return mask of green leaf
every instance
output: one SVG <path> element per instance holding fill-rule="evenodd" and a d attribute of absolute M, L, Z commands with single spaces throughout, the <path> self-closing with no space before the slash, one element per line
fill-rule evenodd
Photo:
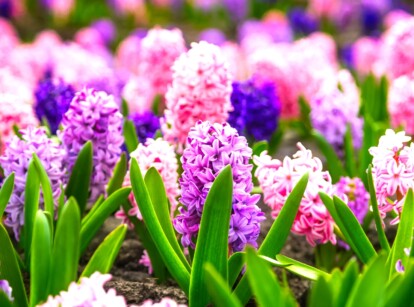
<path fill-rule="evenodd" d="M 140 211 L 142 215 L 152 239 L 156 246 L 163 260 L 169 271 L 184 292 L 188 294 L 189 291 L 190 275 L 186 267 L 181 260 L 172 247 L 168 239 L 165 235 L 154 209 L 149 193 L 147 189 L 136 159 L 132 157 L 131 162 L 131 171 L 130 169 L 131 182 L 135 198 L 137 202 Z"/>
<path fill-rule="evenodd" d="M 372 207 L 374 219 L 377 231 L 380 244 L 382 249 L 389 252 L 390 248 L 389 243 L 387 239 L 383 228 L 382 221 L 379 211 L 378 206 L 377 198 L 373 179 L 372 170 L 372 165 L 369 165 L 367 172 L 367 178 L 368 188 L 370 196 L 370 202 Z"/>
<path fill-rule="evenodd" d="M 93 151 L 92 144 L 89 140 L 83 147 L 80 152 L 77 158 L 73 168 L 71 174 L 68 184 L 66 188 L 65 194 L 68 198 L 72 196 L 75 198 L 80 210 L 81 216 L 85 210 L 86 206 L 89 196 L 89 190 L 92 172 L 93 162 Z"/>
<path fill-rule="evenodd" d="M 273 133 L 268 145 L 268 154 L 271 155 L 275 154 L 277 150 L 281 144 L 283 139 L 285 128 L 282 122 L 280 122 L 278 127 L 276 131 Z"/>
<path fill-rule="evenodd" d="M 395 267 L 397 260 L 401 260 L 404 266 L 405 265 L 408 258 L 403 249 L 411 247 L 413 238 L 414 216 L 414 201 L 413 190 L 409 189 L 406 195 L 396 236 L 390 253 L 387 260 L 387 265 L 389 269 L 389 279 L 396 272 Z"/>
<path fill-rule="evenodd" d="M 387 299 L 384 306 L 388 307 L 401 306 L 411 306 L 414 301 L 414 293 L 413 289 L 414 279 L 414 263 L 410 260 L 410 264 L 403 275 L 403 277 L 399 279 L 400 281 L 398 286 L 390 295 Z M 393 279 L 392 282 L 396 282 Z"/>
<path fill-rule="evenodd" d="M 0 306 L 5 307 L 14 307 L 12 302 L 9 299 L 5 292 L 0 289 Z"/>
<path fill-rule="evenodd" d="M 9 201 L 14 188 L 14 181 L 15 175 L 13 171 L 4 181 L 0 190 L 0 217 L 2 217 L 4 213 L 6 207 Z"/>
<path fill-rule="evenodd" d="M 99 207 L 104 201 L 105 200 L 104 195 L 100 195 L 93 205 L 92 206 L 88 213 L 83 217 L 81 223 L 81 227 L 85 225 L 92 216 L 94 215 L 96 211 Z"/>
<path fill-rule="evenodd" d="M 26 180 L 25 193 L 24 216 L 24 221 L 25 221 L 23 229 L 24 231 L 25 255 L 25 259 L 27 266 L 30 262 L 30 255 L 32 236 L 34 224 L 35 217 L 39 206 L 40 190 L 40 182 L 34 164 L 33 159 L 29 163 L 27 175 Z"/>
<path fill-rule="evenodd" d="M 90 218 L 82 225 L 80 233 L 80 255 L 82 255 L 93 238 L 102 226 L 105 221 L 113 212 L 117 210 L 120 206 L 127 198 L 131 191 L 132 188 L 126 187 L 118 190 L 112 194 L 98 207 Z"/>
<path fill-rule="evenodd" d="M 253 155 L 259 156 L 263 151 L 268 150 L 268 142 L 266 141 L 259 141 L 254 144 L 252 149 L 253 151 Z"/>
<path fill-rule="evenodd" d="M 340 177 L 344 175 L 345 171 L 341 162 L 333 147 L 328 142 L 320 133 L 316 131 L 312 131 L 311 135 L 317 143 L 318 147 L 321 151 L 325 157 L 327 161 L 327 167 L 330 174 L 332 178 L 332 182 L 335 183 L 339 181 Z"/>
<path fill-rule="evenodd" d="M 190 272 L 190 267 L 178 242 L 176 236 L 171 220 L 171 216 L 168 201 L 164 184 L 161 176 L 155 168 L 151 167 L 146 173 L 144 179 L 149 194 L 156 214 L 164 233 L 169 241 L 172 247 L 180 258 L 183 263 L 187 268 Z"/>
<path fill-rule="evenodd" d="M 260 247 L 258 251 L 259 255 L 262 255 L 272 257 L 280 252 L 287 239 L 300 205 L 304 193 L 306 189 L 309 177 L 309 173 L 305 173 L 289 195 L 277 218 L 276 219 Z M 244 275 L 235 290 L 237 296 L 243 304 L 246 304 L 251 296 L 251 292 L 248 286 L 247 278 Z"/>
<path fill-rule="evenodd" d="M 231 290 L 228 285 L 219 272 L 218 273 L 214 266 L 209 263 L 204 264 L 205 278 L 205 286 L 215 306 L 222 307 L 240 307 L 242 306 L 238 299 L 231 292 Z"/>
<path fill-rule="evenodd" d="M 57 295 L 61 290 L 66 290 L 71 282 L 76 280 L 78 266 L 80 235 L 80 214 L 78 205 L 73 197 L 70 197 L 65 206 L 63 207 L 61 216 L 58 220 L 56 229 L 56 233 L 53 244 L 51 268 L 51 272 L 48 285 L 48 295 Z"/>
<path fill-rule="evenodd" d="M 333 303 L 333 297 L 334 295 L 333 290 L 327 280 L 325 276 L 321 276 L 315 283 L 311 289 L 310 297 L 309 298 L 309 306 L 312 307 L 331 307 L 335 306 Z"/>
<path fill-rule="evenodd" d="M 52 235 L 48 219 L 42 210 L 37 211 L 34 227 L 31 256 L 30 275 L 30 306 L 35 306 L 39 303 L 46 300 L 48 295 L 46 287 L 50 272 L 50 264 L 52 260 L 51 256 L 52 252 Z"/>
<path fill-rule="evenodd" d="M 133 152 L 137 147 L 139 143 L 134 123 L 133 122 L 129 120 L 125 120 L 123 128 L 124 137 L 126 146 L 129 153 Z"/>
<path fill-rule="evenodd" d="M 0 244 L 1 248 L 0 257 L 0 279 L 4 279 L 8 281 L 10 286 L 13 290 L 12 295 L 13 293 L 14 301 L 15 305 L 21 307 L 27 307 L 28 303 L 23 282 L 22 275 L 16 257 L 14 248 L 6 230 L 0 222 Z"/>
<path fill-rule="evenodd" d="M 228 165 L 220 171 L 219 175 L 215 179 L 206 199 L 203 209 L 193 262 L 191 278 L 190 282 L 189 305 L 194 306 L 206 306 L 210 300 L 208 293 L 204 287 L 204 273 L 203 266 L 209 262 L 226 281 L 228 277 L 227 257 L 228 253 L 228 236 L 232 206 L 233 186 L 232 168 Z"/>
<path fill-rule="evenodd" d="M 112 178 L 110 180 L 107 187 L 107 192 L 108 196 L 120 188 L 121 188 L 126 174 L 128 165 L 127 166 L 126 155 L 124 151 L 121 156 L 119 160 L 114 169 Z"/>
<path fill-rule="evenodd" d="M 236 281 L 238 276 L 244 265 L 244 252 L 236 252 L 231 255 L 228 261 L 228 270 L 229 274 L 228 281 L 228 285 L 232 288 Z"/>
<path fill-rule="evenodd" d="M 344 270 L 344 274 L 343 275 L 342 280 L 339 291 L 335 299 L 335 306 L 336 306 L 340 307 L 345 306 L 354 285 L 357 280 L 359 272 L 358 265 L 357 261 L 353 258 L 348 262 L 348 263 Z"/>
<path fill-rule="evenodd" d="M 350 124 L 347 124 L 347 127 L 346 132 L 344 138 L 344 146 L 345 162 L 345 166 L 346 172 L 349 177 L 353 178 L 356 176 L 357 170 L 356 172 L 356 167 L 355 154 L 353 144 L 353 137 L 351 132 L 351 128 Z"/>
<path fill-rule="evenodd" d="M 33 162 L 40 180 L 41 187 L 42 187 L 44 206 L 44 211 L 49 212 L 51 216 L 54 216 L 54 204 L 53 191 L 52 189 L 50 180 L 42 164 L 42 163 L 36 154 L 37 153 L 33 153 Z"/>
<path fill-rule="evenodd" d="M 122 99 L 121 110 L 123 116 L 126 117 L 129 115 L 129 107 L 127 101 L 124 99 Z"/>
<path fill-rule="evenodd" d="M 124 240 L 127 229 L 127 227 L 125 224 L 121 224 L 107 236 L 104 240 L 99 246 L 90 259 L 83 272 L 81 277 L 90 277 L 94 272 L 98 271 L 103 274 L 109 273 L 110 270 L 118 254 Z"/>

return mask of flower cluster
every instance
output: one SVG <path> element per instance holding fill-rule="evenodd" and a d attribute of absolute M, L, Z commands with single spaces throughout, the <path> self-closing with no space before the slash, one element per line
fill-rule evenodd
<path fill-rule="evenodd" d="M 369 194 L 366 190 L 364 185 L 361 179 L 357 178 L 341 177 L 339 181 L 334 186 L 334 194 L 344 199 L 347 203 L 349 207 L 356 217 L 358 221 L 362 224 L 363 221 L 368 211 L 369 207 Z"/>
<path fill-rule="evenodd" d="M 64 114 L 68 109 L 71 101 L 75 95 L 75 91 L 70 84 L 66 84 L 61 80 L 54 80 L 47 76 L 45 79 L 39 82 L 36 90 L 35 91 L 35 95 L 36 101 L 34 106 L 37 117 L 40 121 L 46 119 L 50 127 L 51 133 L 55 134 L 58 128 Z"/>
<path fill-rule="evenodd" d="M 322 202 L 318 194 L 319 192 L 323 192 L 331 196 L 333 193 L 333 189 L 330 176 L 328 172 L 322 170 L 322 163 L 320 159 L 312 156 L 312 152 L 304 147 L 301 143 L 298 143 L 299 151 L 291 157 L 285 157 L 282 161 L 271 158 L 265 151 L 259 156 L 254 156 L 254 162 L 258 166 L 255 175 L 258 180 L 264 196 L 264 202 L 272 209 L 272 217 L 276 218 L 285 203 L 287 198 L 300 178 L 307 172 L 309 172 L 309 181 L 292 228 L 292 232 L 301 235 L 305 235 L 308 242 L 313 246 L 317 244 L 326 244 L 329 240 L 332 244 L 336 244 L 336 237 L 334 233 L 334 222 L 328 211 Z"/>
<path fill-rule="evenodd" d="M 43 165 L 50 179 L 56 208 L 57 206 L 57 201 L 61 193 L 61 185 L 64 185 L 66 181 L 66 169 L 64 163 L 66 159 L 66 152 L 60 144 L 49 138 L 43 128 L 36 128 L 30 127 L 25 130 L 20 130 L 21 138 L 14 136 L 8 144 L 4 153 L 0 158 L 0 163 L 4 171 L 4 175 L 7 176 L 14 172 L 15 174 L 15 184 L 13 193 L 5 210 L 6 215 L 5 224 L 13 229 L 16 239 L 19 239 L 20 230 L 24 223 L 24 208 L 26 180 L 29 163 L 32 158 L 33 153 L 36 153 Z"/>
<path fill-rule="evenodd" d="M 230 221 L 229 242 L 232 251 L 241 251 L 247 243 L 255 246 L 260 232 L 260 222 L 264 220 L 264 215 L 256 204 L 261 196 L 250 194 L 253 187 L 251 174 L 252 166 L 249 162 L 253 151 L 248 147 L 245 137 L 238 135 L 237 130 L 226 123 L 222 124 L 199 121 L 189 132 L 187 145 L 183 153 L 181 160 L 184 171 L 180 180 L 182 195 L 179 201 L 184 205 L 179 210 L 179 214 L 174 221 L 175 228 L 182 236 L 182 246 L 195 246 L 193 240 L 197 236 L 204 204 L 208 193 L 214 180 L 222 169 L 227 165 L 231 165 L 233 173 L 233 207 Z"/>
<path fill-rule="evenodd" d="M 228 118 L 228 113 L 231 109 L 230 97 L 231 91 L 231 81 L 227 63 L 225 61 L 219 47 L 203 41 L 199 43 L 192 43 L 191 48 L 188 52 L 181 55 L 173 65 L 173 77 L 172 86 L 167 90 L 166 99 L 165 121 L 162 127 L 166 140 L 177 144 L 180 146 L 184 145 L 187 139 L 187 135 L 191 128 L 199 120 L 208 120 L 212 122 L 223 122 Z"/>
<path fill-rule="evenodd" d="M 144 301 L 142 305 L 139 306 L 141 307 L 187 307 L 187 305 L 182 304 L 178 304 L 173 300 L 169 298 L 163 298 L 160 302 L 156 303 L 155 304 L 152 300 L 148 300 Z"/>
<path fill-rule="evenodd" d="M 154 114 L 150 111 L 142 113 L 134 113 L 129 115 L 127 119 L 131 120 L 134 124 L 140 144 L 145 142 L 147 138 L 154 138 L 157 131 L 160 127 L 160 119 Z"/>
<path fill-rule="evenodd" d="M 106 185 L 112 174 L 113 169 L 121 154 L 121 147 L 123 143 L 122 128 L 122 115 L 112 95 L 108 95 L 104 92 L 100 92 L 93 89 L 84 89 L 76 94 L 62 120 L 63 131 L 57 133 L 68 152 L 68 169 L 71 170 L 82 147 L 86 142 L 91 141 L 93 148 L 93 171 L 91 181 L 91 190 L 90 201 L 92 202 L 97 199 L 100 194 L 104 193 Z"/>
<path fill-rule="evenodd" d="M 253 136 L 255 140 L 269 140 L 276 129 L 281 108 L 280 102 L 276 94 L 274 83 L 270 82 L 256 82 L 252 79 L 244 82 L 233 82 L 233 91 L 231 95 L 231 100 L 234 110 L 230 112 L 228 121 L 231 126 L 237 129 L 239 133 L 244 135 Z"/>
<path fill-rule="evenodd" d="M 405 195 L 409 188 L 414 188 L 414 145 L 406 146 L 405 144 L 411 140 L 411 137 L 405 135 L 405 131 L 395 133 L 392 129 L 387 129 L 385 134 L 380 139 L 377 147 L 372 147 L 368 150 L 373 157 L 372 166 L 372 170 L 378 203 L 379 210 L 382 218 L 386 217 L 386 213 L 394 210 L 398 215 L 390 224 L 399 223 L 399 216 L 402 210 Z"/>
<path fill-rule="evenodd" d="M 89 277 L 82 277 L 79 283 L 73 282 L 69 285 L 68 291 L 61 291 L 58 296 L 53 297 L 49 296 L 48 300 L 43 304 L 37 306 L 40 307 L 52 307 L 69 306 L 67 307 L 83 306 L 122 307 L 126 307 L 127 305 L 124 297 L 117 295 L 115 289 L 109 289 L 107 292 L 104 288 L 104 284 L 111 279 L 111 274 L 103 274 L 96 272 Z"/>

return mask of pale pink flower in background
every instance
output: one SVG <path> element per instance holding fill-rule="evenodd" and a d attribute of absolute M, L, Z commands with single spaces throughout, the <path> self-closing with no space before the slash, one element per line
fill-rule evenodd
<path fill-rule="evenodd" d="M 187 305 L 181 304 L 176 303 L 175 301 L 169 298 L 163 298 L 160 302 L 156 303 L 155 303 L 151 300 L 147 300 L 142 303 L 143 304 L 138 307 L 187 307 Z"/>
<path fill-rule="evenodd" d="M 123 88 L 121 94 L 123 98 L 127 103 L 131 113 L 143 113 L 150 110 L 152 106 L 154 99 L 156 95 L 152 86 L 149 79 L 143 76 L 131 76 Z"/>
<path fill-rule="evenodd" d="M 276 218 L 279 214 L 289 195 L 300 178 L 307 172 L 309 173 L 309 181 L 300 205 L 299 210 L 292 227 L 292 232 L 299 235 L 304 235 L 309 243 L 313 246 L 330 242 L 336 245 L 336 237 L 334 233 L 334 222 L 328 211 L 322 202 L 318 194 L 320 191 L 332 196 L 333 192 L 333 188 L 330 175 L 327 171 L 323 171 L 322 167 L 322 163 L 320 159 L 312 156 L 312 152 L 304 147 L 301 143 L 298 143 L 299 151 L 291 157 L 285 157 L 282 161 L 271 158 L 265 151 L 259 156 L 254 156 L 253 160 L 258 167 L 255 174 L 258 180 L 264 196 L 264 202 L 272 209 L 272 217 Z"/>
<path fill-rule="evenodd" d="M 44 47 L 53 48 L 62 44 L 62 41 L 58 33 L 53 30 L 47 29 L 49 30 L 44 30 L 38 33 L 35 38 L 33 44 L 37 46 L 39 45 Z"/>
<path fill-rule="evenodd" d="M 32 84 L 21 78 L 14 75 L 9 67 L 5 68 L 0 68 L 0 94 L 10 94 L 16 96 L 17 94 L 20 101 L 26 104 L 32 105 L 34 101 L 34 97 L 33 93 Z"/>
<path fill-rule="evenodd" d="M 394 10 L 392 10 L 385 15 L 383 23 L 386 29 L 388 29 L 395 25 L 398 22 L 407 20 L 413 17 L 413 16 L 405 11 L 398 9 Z"/>
<path fill-rule="evenodd" d="M 153 272 L 153 269 L 150 258 L 149 257 L 147 250 L 144 250 L 142 255 L 139 261 L 139 265 L 140 264 L 144 266 L 148 269 L 148 273 L 150 276 Z"/>
<path fill-rule="evenodd" d="M 45 3 L 48 8 L 56 18 L 65 20 L 71 13 L 74 8 L 75 2 L 74 0 L 46 0 Z"/>
<path fill-rule="evenodd" d="M 362 75 L 366 75 L 374 71 L 374 67 L 379 57 L 379 50 L 381 50 L 381 40 L 375 38 L 369 37 L 361 37 L 354 43 L 352 47 L 353 59 L 353 63 L 355 68 L 358 73 Z"/>
<path fill-rule="evenodd" d="M 220 47 L 223 54 L 229 64 L 229 70 L 235 81 L 236 80 L 245 80 L 248 78 L 247 67 L 246 59 L 243 51 L 238 44 L 228 41 L 221 45 Z"/>
<path fill-rule="evenodd" d="M 321 18 L 325 17 L 326 18 L 330 19 L 334 19 L 336 16 L 340 7 L 341 1 L 339 0 L 310 0 L 309 3 L 309 10 L 318 17 Z"/>
<path fill-rule="evenodd" d="M 173 66 L 173 81 L 166 94 L 166 102 L 165 119 L 162 124 L 162 128 L 165 139 L 172 143 L 177 144 L 178 150 L 182 149 L 186 142 L 188 133 L 198 120 L 214 122 L 220 123 L 225 122 L 228 117 L 228 112 L 232 110 L 230 99 L 230 95 L 232 90 L 231 83 L 231 76 L 226 60 L 218 46 L 202 41 L 199 43 L 191 43 L 191 49 L 179 57 Z"/>
<path fill-rule="evenodd" d="M 137 74 L 140 60 L 141 42 L 141 38 L 136 35 L 130 35 L 123 40 L 119 45 L 116 51 L 115 60 L 115 67 L 128 77 L 130 73 L 131 74 Z"/>
<path fill-rule="evenodd" d="M 388 106 L 391 119 L 392 126 L 396 128 L 400 126 L 403 126 L 406 132 L 411 135 L 414 135 L 414 72 L 408 75 L 405 75 L 393 80 L 390 85 L 388 96 Z"/>

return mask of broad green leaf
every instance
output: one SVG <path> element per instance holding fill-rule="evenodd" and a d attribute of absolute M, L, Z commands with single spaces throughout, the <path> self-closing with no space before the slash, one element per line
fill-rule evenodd
<path fill-rule="evenodd" d="M 85 210 L 86 206 L 89 196 L 89 190 L 92 172 L 93 162 L 93 149 L 92 144 L 89 140 L 82 148 L 77 158 L 72 170 L 69 181 L 66 188 L 65 194 L 68 198 L 72 196 L 75 198 L 80 210 L 81 216 Z"/>
<path fill-rule="evenodd" d="M 366 264 L 370 259 L 376 255 L 376 251 L 369 240 L 355 216 L 346 204 L 338 197 L 334 196 L 333 198 L 336 211 L 343 224 L 346 229 L 349 236 L 350 241 L 352 241 L 352 245 L 358 250 L 358 254 L 362 257 L 361 260 Z"/>
<path fill-rule="evenodd" d="M 98 271 L 103 274 L 109 273 L 123 243 L 127 229 L 127 227 L 125 224 L 121 224 L 109 234 L 99 246 L 90 259 L 83 272 L 81 277 L 90 277 L 94 272 Z"/>
<path fill-rule="evenodd" d="M 321 151 L 325 157 L 327 161 L 327 167 L 330 174 L 332 178 L 332 182 L 335 183 L 339 181 L 340 177 L 344 175 L 345 173 L 342 163 L 331 144 L 329 144 L 327 140 L 320 133 L 316 131 L 312 131 L 311 135 L 317 143 L 318 147 Z"/>
<path fill-rule="evenodd" d="M 259 141 L 254 144 L 252 149 L 253 151 L 253 155 L 259 156 L 263 151 L 268 150 L 268 142 L 266 141 Z"/>
<path fill-rule="evenodd" d="M 169 271 L 184 292 L 188 294 L 189 292 L 190 274 L 185 266 L 179 257 L 175 252 L 164 233 L 156 214 L 149 194 L 136 159 L 132 157 L 131 162 L 131 167 L 130 172 L 131 182 L 135 198 L 148 230 L 163 260 Z"/>
<path fill-rule="evenodd" d="M 378 256 L 372 258 L 366 267 L 365 267 L 361 277 L 358 278 L 356 284 L 355 284 L 347 302 L 346 306 L 380 306 L 384 299 L 385 295 L 385 289 L 388 277 L 388 273 L 384 269 L 387 256 L 383 253 Z"/>
<path fill-rule="evenodd" d="M 351 132 L 351 128 L 350 124 L 347 124 L 347 127 L 346 132 L 344 138 L 344 148 L 345 162 L 345 166 L 346 172 L 349 177 L 353 178 L 355 177 L 357 172 L 356 170 L 355 151 L 354 152 L 353 137 Z"/>
<path fill-rule="evenodd" d="M 262 255 L 272 257 L 280 252 L 287 239 L 299 208 L 304 193 L 306 189 L 309 177 L 309 173 L 306 173 L 298 182 L 289 195 L 277 218 L 273 223 L 268 233 L 258 251 L 259 255 Z M 251 291 L 248 286 L 247 278 L 243 276 L 240 282 L 234 291 L 237 296 L 243 304 L 246 304 L 251 296 Z"/>
<path fill-rule="evenodd" d="M 335 298 L 335 306 L 340 307 L 344 307 L 349 297 L 353 287 L 354 286 L 359 274 L 357 261 L 353 258 L 348 262 L 348 263 L 344 270 L 342 280 L 339 291 L 336 297 Z"/>
<path fill-rule="evenodd" d="M 193 262 L 190 284 L 189 301 L 189 305 L 194 306 L 205 306 L 209 303 L 210 298 L 204 286 L 205 273 L 203 269 L 204 264 L 210 263 L 225 280 L 228 280 L 228 269 L 227 265 L 228 245 L 228 236 L 232 206 L 233 188 L 232 168 L 226 165 L 215 179 L 206 199 L 203 209 Z"/>
<path fill-rule="evenodd" d="M 390 253 L 387 260 L 387 265 L 389 269 L 389 279 L 396 272 L 395 265 L 398 260 L 401 260 L 404 266 L 406 263 L 406 259 L 409 257 L 405 254 L 404 249 L 411 247 L 413 238 L 414 216 L 414 201 L 413 190 L 409 189 L 407 194 L 406 194 L 400 221 L 395 239 Z"/>
<path fill-rule="evenodd" d="M 49 279 L 52 249 L 52 235 L 48 219 L 43 211 L 39 210 L 37 212 L 34 226 L 33 235 L 31 256 L 30 277 L 30 306 L 35 306 L 39 303 L 46 300 L 48 295 L 46 286 Z"/>
<path fill-rule="evenodd" d="M 14 188 L 14 181 L 15 175 L 13 171 L 4 181 L 0 190 L 0 217 L 2 217 L 9 201 Z"/>
<path fill-rule="evenodd" d="M 381 217 L 380 216 L 375 188 L 373 180 L 372 169 L 372 165 L 369 165 L 367 172 L 367 178 L 368 188 L 370 196 L 370 201 L 372 208 L 375 223 L 381 248 L 386 251 L 389 251 L 390 249 L 389 243 L 387 239 L 383 228 L 382 221 Z"/>
<path fill-rule="evenodd" d="M 129 120 L 125 120 L 123 128 L 124 137 L 126 146 L 129 153 L 133 152 L 137 147 L 139 143 L 135 127 L 133 122 Z"/>
<path fill-rule="evenodd" d="M 105 221 L 113 212 L 117 210 L 120 206 L 127 198 L 131 191 L 131 188 L 127 187 L 118 190 L 112 194 L 100 205 L 98 207 L 90 218 L 82 225 L 80 233 L 80 255 L 82 255 L 93 238 L 102 226 Z"/>
<path fill-rule="evenodd" d="M 62 209 L 62 213 L 57 222 L 56 232 L 53 244 L 52 258 L 50 276 L 48 286 L 48 295 L 57 295 L 61 290 L 66 290 L 71 282 L 76 280 L 78 266 L 80 235 L 80 214 L 78 205 L 74 197 L 70 197 L 66 204 Z"/>
<path fill-rule="evenodd" d="M 123 116 L 126 117 L 129 115 L 129 107 L 127 101 L 124 99 L 122 99 L 121 110 Z"/>
<path fill-rule="evenodd" d="M 375 139 L 375 134 L 373 125 L 373 120 L 368 116 L 364 116 L 363 131 L 363 136 L 362 147 L 360 151 L 360 161 L 359 176 L 364 183 L 366 188 L 368 188 L 367 180 L 366 171 L 369 165 L 372 161 L 372 157 L 369 152 L 369 148 L 375 145 L 376 140 Z"/>
<path fill-rule="evenodd" d="M 40 183 L 35 166 L 32 159 L 29 163 L 27 175 L 26 180 L 25 193 L 24 216 L 24 225 L 23 229 L 24 233 L 25 257 L 27 267 L 30 263 L 30 255 L 32 236 L 35 217 L 37 211 L 39 207 L 40 189 Z"/>
<path fill-rule="evenodd" d="M 7 231 L 1 223 L 0 225 L 0 244 L 1 248 L 0 257 L 0 280 L 4 279 L 8 281 L 10 286 L 13 290 L 12 294 L 14 298 L 14 302 L 16 306 L 21 307 L 28 307 L 28 302 L 23 282 L 22 276 L 17 259 L 15 255 L 15 251 L 11 241 L 8 235 Z"/>
<path fill-rule="evenodd" d="M 309 304 L 308 302 L 309 307 L 331 307 L 335 306 L 333 302 L 333 299 L 334 295 L 333 290 L 330 285 L 326 278 L 327 277 L 321 276 L 315 283 L 311 289 L 309 300 Z"/>
<path fill-rule="evenodd" d="M 85 225 L 88 221 L 95 213 L 96 211 L 99 207 L 104 201 L 105 199 L 104 195 L 100 195 L 93 205 L 92 206 L 88 213 L 83 217 L 81 223 L 81 227 Z"/>
<path fill-rule="evenodd" d="M 247 265 L 246 274 L 250 285 L 256 300 L 258 306 L 274 306 L 278 305 L 283 306 L 282 291 L 280 286 L 269 264 L 258 256 L 253 248 L 249 247 L 246 250 L 246 261 Z"/>
<path fill-rule="evenodd" d="M 240 307 L 242 306 L 238 299 L 231 292 L 231 290 L 226 282 L 221 275 L 215 268 L 214 266 L 209 263 L 204 264 L 205 278 L 205 286 L 215 306 L 220 307 Z"/>
<path fill-rule="evenodd" d="M 14 307 L 12 302 L 9 299 L 5 292 L 0 289 L 0 306 L 5 307 Z"/>
<path fill-rule="evenodd" d="M 234 285 L 244 265 L 244 253 L 242 252 L 237 252 L 233 254 L 229 257 L 228 264 L 228 269 L 229 275 L 228 280 L 228 284 L 231 288 Z"/>
<path fill-rule="evenodd" d="M 163 230 L 172 247 L 180 258 L 183 263 L 187 268 L 190 272 L 190 267 L 178 242 L 176 236 L 171 220 L 171 215 L 165 188 L 161 175 L 158 172 L 153 166 L 146 172 L 144 179 L 147 188 L 156 214 Z"/>
<path fill-rule="evenodd" d="M 284 134 L 285 128 L 282 122 L 279 122 L 279 125 L 276 131 L 273 133 L 268 145 L 268 154 L 271 155 L 275 154 L 280 145 L 281 145 Z"/>
<path fill-rule="evenodd" d="M 414 279 L 414 264 L 411 260 L 410 264 L 403 275 L 399 280 L 399 286 L 391 294 L 386 300 L 384 306 L 388 307 L 401 306 L 411 306 L 414 301 L 414 293 L 413 289 Z"/>
<path fill-rule="evenodd" d="M 44 168 L 42 163 L 36 154 L 37 153 L 33 153 L 33 162 L 40 180 L 40 183 L 42 188 L 44 207 L 44 211 L 49 212 L 51 216 L 54 216 L 54 204 L 53 191 L 51 185 L 50 179 L 47 174 L 45 169 Z"/>
<path fill-rule="evenodd" d="M 124 153 L 123 152 L 119 160 L 114 169 L 112 178 L 110 180 L 107 187 L 107 192 L 108 196 L 120 188 L 121 188 L 126 174 L 128 165 L 127 166 L 126 154 Z"/>

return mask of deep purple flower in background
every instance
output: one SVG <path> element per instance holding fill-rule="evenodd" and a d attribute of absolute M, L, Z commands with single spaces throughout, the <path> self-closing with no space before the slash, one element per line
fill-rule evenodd
<path fill-rule="evenodd" d="M 318 30 L 319 26 L 317 19 L 311 15 L 305 10 L 301 8 L 293 8 L 293 9 L 289 11 L 288 16 L 290 23 L 291 26 L 294 32 L 303 35 L 307 35 Z"/>
<path fill-rule="evenodd" d="M 87 141 L 91 141 L 93 146 L 93 171 L 91 181 L 91 190 L 90 201 L 92 202 L 105 192 L 105 187 L 111 176 L 113 169 L 119 158 L 121 153 L 121 147 L 123 143 L 122 126 L 123 117 L 113 96 L 101 91 L 97 91 L 93 89 L 84 89 L 76 94 L 62 120 L 63 131 L 57 132 L 67 150 L 68 154 L 68 169 L 71 170 L 82 147 Z"/>
<path fill-rule="evenodd" d="M 12 5 L 11 0 L 0 0 L 0 17 L 7 18 L 5 19 L 10 19 L 12 16 Z"/>
<path fill-rule="evenodd" d="M 340 51 L 340 56 L 344 65 L 349 69 L 353 69 L 354 67 L 354 56 L 353 51 L 354 53 L 353 46 L 354 45 L 348 44 L 350 45 L 345 45 Z"/>
<path fill-rule="evenodd" d="M 97 30 L 105 44 L 109 45 L 115 38 L 116 36 L 116 29 L 112 21 L 108 19 L 101 19 L 92 23 L 91 27 Z"/>
<path fill-rule="evenodd" d="M 236 128 L 240 134 L 251 136 L 256 140 L 269 140 L 276 129 L 281 111 L 281 103 L 277 96 L 274 83 L 270 82 L 256 82 L 253 78 L 244 82 L 234 82 L 231 96 L 231 100 L 234 110 L 230 112 L 228 121 L 232 127 Z"/>
<path fill-rule="evenodd" d="M 361 11 L 361 23 L 363 31 L 364 34 L 369 35 L 377 36 L 381 34 L 380 29 L 381 29 L 382 21 L 382 17 L 381 13 L 377 9 L 370 6 L 364 6 L 363 4 Z"/>
<path fill-rule="evenodd" d="M 13 301 L 12 292 L 12 288 L 10 286 L 8 281 L 6 280 L 0 280 L 0 291 L 3 291 L 9 299 L 11 301 Z"/>
<path fill-rule="evenodd" d="M 47 77 L 39 82 L 35 91 L 35 95 L 36 101 L 34 106 L 36 115 L 41 122 L 45 118 L 49 124 L 52 135 L 55 134 L 58 128 L 64 114 L 68 109 L 71 101 L 75 95 L 75 91 L 71 85 L 65 83 L 61 80 L 53 80 L 48 74 Z"/>
<path fill-rule="evenodd" d="M 148 111 L 143 113 L 134 113 L 129 115 L 128 118 L 130 120 L 134 123 L 139 141 L 141 143 L 145 143 L 147 138 L 154 138 L 157 131 L 160 127 L 160 120 L 158 116 L 156 116 L 153 112 Z"/>
<path fill-rule="evenodd" d="M 241 251 L 247 243 L 256 246 L 256 241 L 260 232 L 260 222 L 265 219 L 264 214 L 256 204 L 261 196 L 250 194 L 253 187 L 251 171 L 253 166 L 249 162 L 253 151 L 248 146 L 246 138 L 238 135 L 237 131 L 227 123 L 221 124 L 200 121 L 189 131 L 187 144 L 181 159 L 183 172 L 180 182 L 182 193 L 180 201 L 183 205 L 179 210 L 179 214 L 174 221 L 174 225 L 178 233 L 182 235 L 182 244 L 186 247 L 190 246 L 194 248 L 195 245 L 193 241 L 197 236 L 202 212 L 207 195 L 215 178 L 226 165 L 231 165 L 233 174 L 233 207 L 230 221 L 229 242 L 232 251 Z"/>
<path fill-rule="evenodd" d="M 61 144 L 49 138 L 44 128 L 38 128 L 30 127 L 21 131 L 22 139 L 15 135 L 7 145 L 4 153 L 0 158 L 0 164 L 4 171 L 4 175 L 9 176 L 13 171 L 15 174 L 15 184 L 12 196 L 5 210 L 6 216 L 4 224 L 13 229 L 16 238 L 18 241 L 21 228 L 24 224 L 24 196 L 27 174 L 29 163 L 32 158 L 33 153 L 37 154 L 45 169 L 47 174 L 50 178 L 55 202 L 55 207 L 57 207 L 57 201 L 61 193 L 61 185 L 66 184 L 66 170 L 65 166 L 66 156 L 66 152 Z"/>
<path fill-rule="evenodd" d="M 245 0 L 224 0 L 223 3 L 224 6 L 227 10 L 231 18 L 235 21 L 239 21 L 243 20 L 246 16 L 248 12 L 249 6 L 249 2 L 251 1 Z"/>

